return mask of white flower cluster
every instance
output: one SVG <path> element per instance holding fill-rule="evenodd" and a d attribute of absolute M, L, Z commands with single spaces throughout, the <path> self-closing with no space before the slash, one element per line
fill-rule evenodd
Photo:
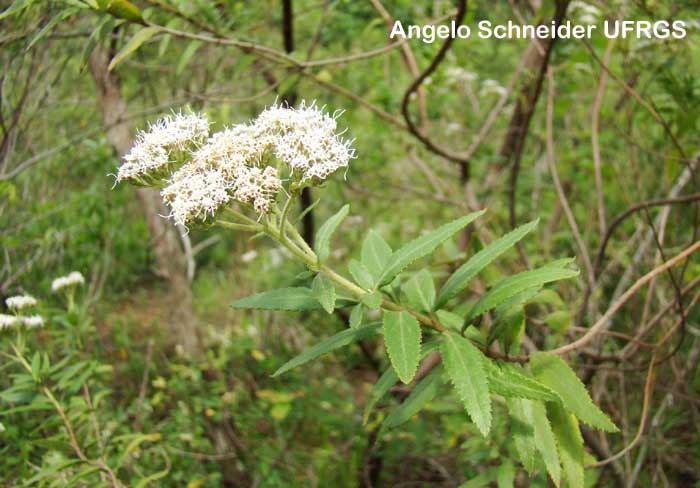
<path fill-rule="evenodd" d="M 598 20 L 601 14 L 600 9 L 593 5 L 582 1 L 576 0 L 570 3 L 569 10 L 573 16 L 578 18 L 581 23 L 590 24 L 595 24 Z"/>
<path fill-rule="evenodd" d="M 177 223 L 186 226 L 191 223 L 206 221 L 226 205 L 235 201 L 252 206 L 260 215 L 269 212 L 282 186 L 280 168 L 271 164 L 281 163 L 292 180 L 299 186 L 318 184 L 340 168 L 346 167 L 355 153 L 348 142 L 337 133 L 337 118 L 340 112 L 329 115 L 313 103 L 309 105 L 302 102 L 298 110 L 276 104 L 263 111 L 252 123 L 233 126 L 208 137 L 208 122 L 201 116 L 179 116 L 155 123 L 148 133 L 142 133 L 126 161 L 119 170 L 118 181 L 133 174 L 144 180 L 163 169 L 171 168 L 168 150 L 174 148 L 188 152 L 188 161 L 170 176 L 160 194 L 171 209 L 170 217 Z M 152 156 L 152 161 L 142 160 Z M 154 135 L 161 132 L 169 135 Z"/>
<path fill-rule="evenodd" d="M 0 331 L 13 328 L 20 326 L 23 326 L 27 328 L 39 328 L 44 326 L 44 320 L 40 315 L 28 316 L 19 316 L 3 314 L 0 314 Z"/>
<path fill-rule="evenodd" d="M 19 317 L 12 315 L 0 314 L 0 330 L 14 327 L 20 324 L 21 322 Z"/>
<path fill-rule="evenodd" d="M 455 83 L 459 83 L 468 84 L 475 81 L 477 78 L 477 74 L 468 71 L 461 67 L 456 66 L 452 66 L 446 69 L 446 77 L 448 82 Z"/>
<path fill-rule="evenodd" d="M 19 295 L 10 297 L 5 300 L 7 307 L 11 310 L 18 312 L 26 308 L 33 307 L 37 305 L 37 300 L 33 297 L 29 295 Z"/>
<path fill-rule="evenodd" d="M 188 114 L 176 113 L 171 116 L 165 117 L 150 125 L 148 131 L 138 131 L 136 138 L 136 142 L 129 153 L 124 156 L 124 162 L 119 168 L 117 175 L 117 182 L 124 180 L 132 180 L 138 182 L 140 178 L 146 177 L 167 169 L 173 163 L 172 152 L 188 150 L 192 144 L 196 144 L 205 140 L 209 132 L 209 123 L 206 118 L 198 114 Z"/>
<path fill-rule="evenodd" d="M 269 138 L 275 156 L 288 165 L 293 174 L 299 175 L 302 183 L 322 181 L 339 169 L 347 167 L 350 159 L 354 157 L 354 151 L 350 145 L 352 141 L 343 140 L 337 132 L 337 118 L 343 113 L 337 110 L 332 116 L 325 113 L 313 103 L 307 106 L 303 101 L 298 110 L 278 105 L 274 105 L 263 111 L 255 121 L 255 125 Z"/>
<path fill-rule="evenodd" d="M 497 80 L 488 79 L 483 81 L 482 86 L 480 91 L 480 95 L 495 94 L 499 96 L 499 97 L 504 95 L 507 93 L 507 89 L 501 85 Z"/>
<path fill-rule="evenodd" d="M 53 292 L 58 292 L 66 288 L 84 284 L 85 282 L 84 276 L 78 271 L 73 271 L 67 275 L 62 277 L 57 278 L 52 281 L 51 288 Z"/>

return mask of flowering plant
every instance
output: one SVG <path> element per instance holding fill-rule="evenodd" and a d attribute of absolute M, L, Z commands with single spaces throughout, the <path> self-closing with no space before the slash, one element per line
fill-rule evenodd
<path fill-rule="evenodd" d="M 512 420 L 512 432 L 521 462 L 530 473 L 536 468 L 537 453 L 557 486 L 563 476 L 573 486 L 583 486 L 584 449 L 578 421 L 614 433 L 618 428 L 594 403 L 572 369 L 558 356 L 567 349 L 520 354 L 525 328 L 525 304 L 537 300 L 544 285 L 578 275 L 568 258 L 502 279 L 476 300 L 468 300 L 467 288 L 475 276 L 534 229 L 538 221 L 530 222 L 491 242 L 455 270 L 438 290 L 429 266 L 409 274 L 409 268 L 484 214 L 484 210 L 465 215 L 394 249 L 377 233 L 371 230 L 363 241 L 360 258 L 348 261 L 349 279 L 328 265 L 332 237 L 350 211 L 347 204 L 319 228 L 313 247 L 304 240 L 288 217 L 301 187 L 319 185 L 336 171 L 347 166 L 355 151 L 337 132 L 337 115 L 329 116 L 314 105 L 302 104 L 299 109 L 275 105 L 263 111 L 254 121 L 208 136 L 208 123 L 203 116 L 175 114 L 156 123 L 143 133 L 117 173 L 117 180 L 162 187 L 161 195 L 171 209 L 170 217 L 179 225 L 212 224 L 235 230 L 266 234 L 308 267 L 308 285 L 269 290 L 235 301 L 233 308 L 296 311 L 349 309 L 348 328 L 293 358 L 274 374 L 281 374 L 335 349 L 380 334 L 391 364 L 372 389 L 365 411 L 365 423 L 374 407 L 398 381 L 412 386 L 411 393 L 382 423 L 380 434 L 395 428 L 426 406 L 449 381 L 480 434 L 490 435 L 493 413 L 493 395 L 503 398 Z"/>

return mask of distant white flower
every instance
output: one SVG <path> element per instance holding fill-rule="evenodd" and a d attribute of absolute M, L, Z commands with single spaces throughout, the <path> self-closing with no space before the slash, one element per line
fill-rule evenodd
<path fill-rule="evenodd" d="M 354 156 L 354 151 L 351 147 L 351 141 L 345 140 L 337 132 L 337 118 L 343 113 L 339 110 L 332 115 L 325 113 L 312 102 L 309 106 L 303 101 L 298 109 L 286 107 L 278 104 L 273 105 L 262 112 L 255 121 L 254 124 L 262 134 L 267 134 L 272 143 L 274 155 L 289 167 L 293 175 L 297 175 L 302 183 L 317 182 L 322 181 L 339 169 L 348 166 L 349 162 Z"/>
<path fill-rule="evenodd" d="M 35 316 L 19 317 L 23 325 L 28 328 L 39 328 L 44 326 L 44 319 L 38 315 L 33 315 Z"/>
<path fill-rule="evenodd" d="M 446 133 L 451 134 L 457 133 L 458 132 L 462 130 L 462 126 L 458 123 L 454 122 L 451 122 L 446 125 Z"/>
<path fill-rule="evenodd" d="M 27 295 L 20 295 L 7 298 L 5 302 L 8 308 L 15 311 L 20 311 L 24 309 L 36 306 L 37 301 L 34 297 Z"/>
<path fill-rule="evenodd" d="M 62 290 L 66 288 L 84 284 L 85 280 L 84 276 L 78 271 L 73 271 L 66 276 L 60 277 L 53 280 L 52 283 L 51 288 L 53 292 L 57 292 Z"/>
<path fill-rule="evenodd" d="M 456 67 L 452 66 L 454 67 L 449 67 L 446 71 L 446 77 L 448 82 L 455 83 L 471 83 L 477 79 L 477 75 L 474 73 L 468 71 L 461 67 Z"/>
<path fill-rule="evenodd" d="M 240 258 L 242 262 L 247 263 L 252 261 L 258 256 L 258 252 L 255 250 L 251 250 L 241 255 Z"/>
<path fill-rule="evenodd" d="M 148 131 L 139 131 L 136 136 L 136 141 L 130 152 L 124 156 L 124 162 L 118 169 L 117 182 L 124 180 L 133 180 L 137 182 L 140 178 L 155 177 L 160 176 L 161 170 L 167 170 L 170 165 L 175 162 L 172 157 L 173 151 L 184 151 L 190 149 L 192 145 L 203 142 L 209 134 L 209 122 L 204 115 L 175 113 L 171 116 L 167 116 L 150 125 Z"/>
<path fill-rule="evenodd" d="M 497 94 L 497 95 L 501 96 L 507 93 L 507 91 L 498 81 L 490 79 L 486 79 L 482 84 L 480 92 L 482 96 L 486 94 L 493 93 Z"/>
<path fill-rule="evenodd" d="M 595 6 L 582 1 L 573 1 L 569 7 L 569 11 L 572 12 L 572 16 L 577 17 L 581 23 L 592 24 L 596 23 L 601 13 L 599 9 Z"/>
<path fill-rule="evenodd" d="M 11 328 L 21 323 L 19 317 L 12 315 L 0 314 L 0 330 L 7 328 Z"/>

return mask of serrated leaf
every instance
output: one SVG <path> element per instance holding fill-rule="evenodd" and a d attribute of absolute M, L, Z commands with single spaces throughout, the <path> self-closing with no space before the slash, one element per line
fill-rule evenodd
<path fill-rule="evenodd" d="M 366 425 L 370 415 L 375 406 L 398 381 L 398 377 L 393 367 L 387 369 L 373 386 L 368 396 L 363 415 L 363 424 Z"/>
<path fill-rule="evenodd" d="M 576 374 L 563 359 L 558 356 L 544 352 L 538 352 L 530 355 L 530 362 L 534 376 L 541 382 L 559 394 L 565 408 L 576 416 L 581 421 L 593 427 L 609 432 L 618 432 L 619 430 L 606 414 L 595 405 L 589 395 L 587 390 Z"/>
<path fill-rule="evenodd" d="M 425 312 L 431 312 L 435 299 L 435 287 L 431 273 L 427 269 L 423 269 L 412 277 L 406 284 L 403 289 L 409 304 L 413 308 L 418 311 Z"/>
<path fill-rule="evenodd" d="M 354 329 L 346 329 L 308 349 L 286 363 L 271 376 L 276 377 L 296 367 L 306 363 L 322 355 L 354 342 L 362 340 L 378 333 L 380 329 L 380 324 L 374 323 Z"/>
<path fill-rule="evenodd" d="M 372 275 L 376 284 L 381 275 L 382 271 L 391 257 L 392 253 L 392 249 L 382 238 L 376 231 L 370 230 L 362 245 L 361 256 L 362 262 Z"/>
<path fill-rule="evenodd" d="M 493 361 L 487 361 L 487 371 L 490 391 L 506 398 L 514 397 L 530 399 L 553 402 L 561 402 L 559 395 L 553 390 L 534 379 L 526 375 L 515 366 L 507 363 L 498 364 Z"/>
<path fill-rule="evenodd" d="M 160 29 L 157 27 L 146 27 L 141 29 L 133 35 L 122 49 L 115 56 L 111 61 L 107 70 L 111 71 L 121 62 L 140 47 L 145 42 L 158 33 Z"/>
<path fill-rule="evenodd" d="M 349 324 L 350 328 L 356 328 L 360 326 L 362 322 L 363 316 L 363 307 L 361 304 L 357 304 L 352 310 L 349 319 Z"/>
<path fill-rule="evenodd" d="M 420 237 L 408 243 L 393 253 L 383 270 L 378 281 L 381 285 L 391 282 L 395 276 L 402 272 L 406 267 L 415 261 L 433 252 L 440 245 L 445 241 L 468 225 L 477 218 L 483 214 L 486 210 L 482 210 L 470 214 L 454 221 L 448 223 L 431 232 Z"/>
<path fill-rule="evenodd" d="M 317 274 L 312 283 L 312 290 L 314 297 L 321 305 L 326 312 L 333 313 L 336 301 L 336 293 L 334 285 L 331 279 L 323 272 Z"/>
<path fill-rule="evenodd" d="M 303 287 L 289 287 L 263 292 L 243 298 L 233 303 L 231 306 L 236 309 L 284 310 L 291 311 L 316 310 L 322 308 L 311 289 Z"/>
<path fill-rule="evenodd" d="M 523 403 L 529 402 L 532 410 L 533 429 L 536 449 L 540 452 L 544 461 L 547 471 L 555 485 L 558 487 L 561 479 L 561 467 L 555 437 L 546 414 L 545 404 L 539 401 L 527 400 L 522 400 Z"/>
<path fill-rule="evenodd" d="M 469 323 L 476 317 L 487 311 L 492 309 L 521 292 L 551 282 L 574 277 L 578 275 L 578 271 L 562 268 L 547 266 L 536 269 L 525 271 L 509 277 L 501 281 L 488 292 L 474 305 L 465 319 L 465 323 Z"/>
<path fill-rule="evenodd" d="M 510 431 L 514 441 L 515 447 L 521 462 L 526 471 L 531 475 L 535 466 L 535 452 L 536 448 L 534 435 L 532 406 L 531 402 L 517 398 L 507 398 L 506 401 L 511 420 L 511 427 Z"/>
<path fill-rule="evenodd" d="M 362 287 L 366 289 L 374 289 L 374 279 L 371 273 L 363 263 L 354 259 L 351 259 L 348 266 L 349 271 L 356 283 Z"/>
<path fill-rule="evenodd" d="M 468 286 L 471 280 L 484 268 L 499 256 L 512 247 L 537 226 L 539 219 L 523 225 L 510 232 L 487 246 L 473 256 L 453 273 L 443 286 L 436 302 L 436 308 L 441 308 L 453 297 Z"/>
<path fill-rule="evenodd" d="M 375 292 L 365 294 L 361 296 L 361 301 L 365 306 L 371 310 L 378 309 L 381 305 L 383 300 L 380 291 L 373 291 Z"/>
<path fill-rule="evenodd" d="M 349 213 L 350 206 L 346 204 L 335 214 L 328 219 L 319 229 L 316 235 L 315 242 L 315 249 L 318 259 L 319 264 L 324 263 L 330 254 L 330 242 L 332 235 L 336 230 L 341 222 Z"/>
<path fill-rule="evenodd" d="M 485 365 L 486 357 L 468 340 L 457 334 L 447 331 L 443 336 L 441 351 L 445 368 L 468 414 L 484 436 L 488 434 L 491 424 L 491 401 Z"/>
<path fill-rule="evenodd" d="M 416 373 L 420 357 L 421 341 L 421 329 L 417 319 L 406 311 L 396 312 L 385 310 L 383 316 L 383 330 L 385 346 L 392 365 L 401 381 L 406 384 L 410 383 Z"/>
<path fill-rule="evenodd" d="M 379 435 L 380 437 L 386 430 L 394 428 L 404 423 L 426 406 L 436 395 L 439 387 L 442 382 L 443 367 L 438 366 L 417 384 L 410 394 L 403 403 L 388 415 L 381 427 Z"/>
<path fill-rule="evenodd" d="M 565 479 L 568 481 L 567 486 L 574 488 L 584 488 L 584 469 L 583 465 L 584 457 L 584 452 L 583 439 L 581 435 L 576 417 L 566 411 L 561 405 L 555 404 L 547 404 L 547 411 L 555 438 L 557 442 L 559 455 L 563 469 Z"/>

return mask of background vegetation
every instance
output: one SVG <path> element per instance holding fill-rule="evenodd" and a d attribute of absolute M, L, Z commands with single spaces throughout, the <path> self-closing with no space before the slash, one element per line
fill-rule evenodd
<path fill-rule="evenodd" d="M 539 465 L 531 477 L 518 465 L 508 417 L 494 415 L 493 433 L 485 440 L 469 422 L 454 393 L 436 398 L 419 415 L 377 440 L 377 430 L 387 412 L 405 398 L 411 387 L 397 386 L 363 424 L 368 392 L 389 363 L 378 340 L 369 338 L 274 379 L 270 375 L 295 354 L 346 327 L 347 315 L 318 312 L 291 313 L 236 311 L 229 304 L 254 292 L 293 284 L 303 269 L 269 241 L 215 228 L 194 228 L 184 236 L 157 215 L 164 212 L 145 191 L 113 183 L 113 174 L 136 129 L 174 108 L 187 107 L 207 113 L 217 129 L 252 118 L 277 99 L 294 104 L 303 99 L 345 111 L 341 119 L 358 152 L 347 173 L 302 197 L 302 208 L 322 199 L 303 219 L 304 236 L 312 240 L 316 226 L 348 202 L 352 212 L 335 237 L 332 259 L 339 263 L 358 256 L 368 229 L 375 229 L 393 246 L 476 209 L 490 208 L 475 227 L 444 245 L 429 263 L 439 280 L 488 242 L 527 221 L 542 219 L 534 233 L 484 272 L 470 288 L 470 304 L 501 277 L 563 257 L 577 256 L 578 278 L 557 284 L 527 308 L 526 352 L 570 343 L 609 311 L 637 280 L 699 240 L 700 52 L 696 2 L 469 1 L 463 22 L 596 22 L 609 19 L 689 21 L 686 40 L 607 39 L 598 32 L 590 41 L 460 40 L 449 46 L 388 40 L 392 19 L 419 24 L 448 21 L 465 6 L 461 1 L 217 1 L 137 0 L 137 11 L 122 2 L 5 0 L 0 17 L 0 296 L 28 293 L 38 297 L 46 326 L 27 335 L 28 370 L 10 358 L 14 333 L 1 331 L 0 484 L 76 486 L 112 485 L 95 463 L 106 462 L 126 485 L 186 486 L 546 486 L 546 471 Z M 583 430 L 589 465 L 608 460 L 585 473 L 589 486 L 696 486 L 700 481 L 699 318 L 700 262 L 692 256 L 653 278 L 624 301 L 594 341 L 566 356 L 596 400 L 622 430 L 616 435 Z M 88 278 L 69 310 L 63 295 L 50 293 L 51 280 L 76 269 Z M 36 385 L 49 384 L 60 410 Z M 163 27 L 144 33 L 138 8 L 146 22 Z"/>

